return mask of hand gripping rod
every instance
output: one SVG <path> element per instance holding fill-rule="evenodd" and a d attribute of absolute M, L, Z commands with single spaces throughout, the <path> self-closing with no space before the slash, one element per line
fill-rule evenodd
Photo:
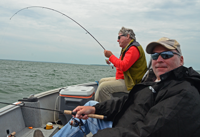
<path fill-rule="evenodd" d="M 88 117 L 93 118 L 95 118 L 105 120 L 107 117 L 103 115 L 93 114 L 88 114 Z M 72 115 L 76 115 L 76 112 L 73 112 L 69 110 L 64 110 L 64 114 Z M 83 113 L 83 115 L 84 115 L 84 114 Z"/>

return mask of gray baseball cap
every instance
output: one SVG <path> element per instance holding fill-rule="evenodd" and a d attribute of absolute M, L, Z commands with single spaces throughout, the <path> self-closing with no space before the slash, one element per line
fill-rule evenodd
<path fill-rule="evenodd" d="M 159 41 L 149 43 L 146 48 L 146 52 L 149 54 L 152 54 L 153 53 L 153 49 L 156 47 L 154 46 L 161 45 L 170 50 L 176 49 L 180 54 L 181 55 L 182 55 L 181 48 L 180 50 L 180 45 L 176 40 L 167 38 L 168 37 L 163 37 L 158 40 Z"/>

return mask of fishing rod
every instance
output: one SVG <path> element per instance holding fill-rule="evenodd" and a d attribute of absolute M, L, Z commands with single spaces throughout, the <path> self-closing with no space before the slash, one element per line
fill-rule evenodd
<path fill-rule="evenodd" d="M 28 6 L 30 7 L 26 7 L 19 10 L 15 13 L 14 13 L 10 19 L 10 20 L 18 13 L 23 10 L 31 8 L 41 8 L 51 10 L 61 14 L 68 18 L 77 24 L 87 32 L 100 46 L 105 50 L 105 49 L 99 41 L 86 29 L 76 21 L 67 15 L 59 11 L 52 8 L 45 7 L 41 6 Z"/>
<path fill-rule="evenodd" d="M 0 102 L 1 104 L 12 105 L 21 107 L 25 107 L 29 108 L 38 109 L 50 111 L 54 111 L 62 113 L 64 113 L 64 112 L 57 110 L 44 108 L 34 107 L 30 106 L 26 106 L 24 102 L 19 102 L 19 104 L 15 104 L 3 102 Z"/>
<path fill-rule="evenodd" d="M 20 102 L 19 104 L 15 104 L 3 102 L 0 102 L 1 104 L 12 105 L 21 107 L 25 107 L 29 108 L 38 109 L 50 111 L 54 111 L 59 112 L 63 114 L 73 115 L 77 115 L 75 114 L 77 113 L 70 110 L 59 111 L 59 110 L 50 109 L 37 107 L 27 106 L 26 107 L 24 102 Z M 88 114 L 87 116 L 91 118 L 95 118 L 104 120 L 108 117 L 107 116 L 95 114 Z M 85 114 L 82 114 L 83 117 Z"/>

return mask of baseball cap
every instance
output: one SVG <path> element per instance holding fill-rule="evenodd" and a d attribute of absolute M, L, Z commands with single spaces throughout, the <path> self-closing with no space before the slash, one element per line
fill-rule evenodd
<path fill-rule="evenodd" d="M 165 37 L 160 38 L 158 41 L 157 41 L 149 43 L 146 48 L 146 52 L 149 54 L 152 54 L 153 53 L 153 49 L 156 47 L 154 46 L 161 45 L 166 48 L 170 50 L 176 49 L 176 50 L 182 55 L 180 47 L 180 45 L 176 40 Z"/>

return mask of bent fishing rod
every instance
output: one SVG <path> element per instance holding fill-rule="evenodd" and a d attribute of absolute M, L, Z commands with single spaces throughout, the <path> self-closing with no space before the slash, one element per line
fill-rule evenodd
<path fill-rule="evenodd" d="M 68 18 L 77 24 L 89 34 L 101 47 L 105 50 L 105 49 L 99 41 L 86 29 L 76 21 L 67 15 L 59 11 L 52 8 L 45 7 L 41 6 L 28 6 L 30 7 L 26 7 L 19 10 L 15 13 L 14 13 L 10 19 L 11 20 L 15 15 L 21 11 L 26 10 L 24 9 L 35 8 L 41 8 L 51 10 L 55 12 L 59 13 Z"/>
<path fill-rule="evenodd" d="M 8 103 L 4 102 L 0 102 L 2 104 L 10 105 L 22 107 L 30 108 L 35 109 L 39 109 L 48 111 L 52 111 L 59 112 L 63 114 L 72 115 L 76 115 L 76 112 L 70 111 L 72 110 L 67 110 L 61 111 L 52 109 L 42 108 L 38 107 L 26 106 L 24 102 L 18 102 L 19 104 Z M 95 114 L 88 114 L 87 116 L 91 118 L 95 118 L 104 120 L 108 117 L 107 116 Z M 84 116 L 84 114 L 81 115 Z"/>

